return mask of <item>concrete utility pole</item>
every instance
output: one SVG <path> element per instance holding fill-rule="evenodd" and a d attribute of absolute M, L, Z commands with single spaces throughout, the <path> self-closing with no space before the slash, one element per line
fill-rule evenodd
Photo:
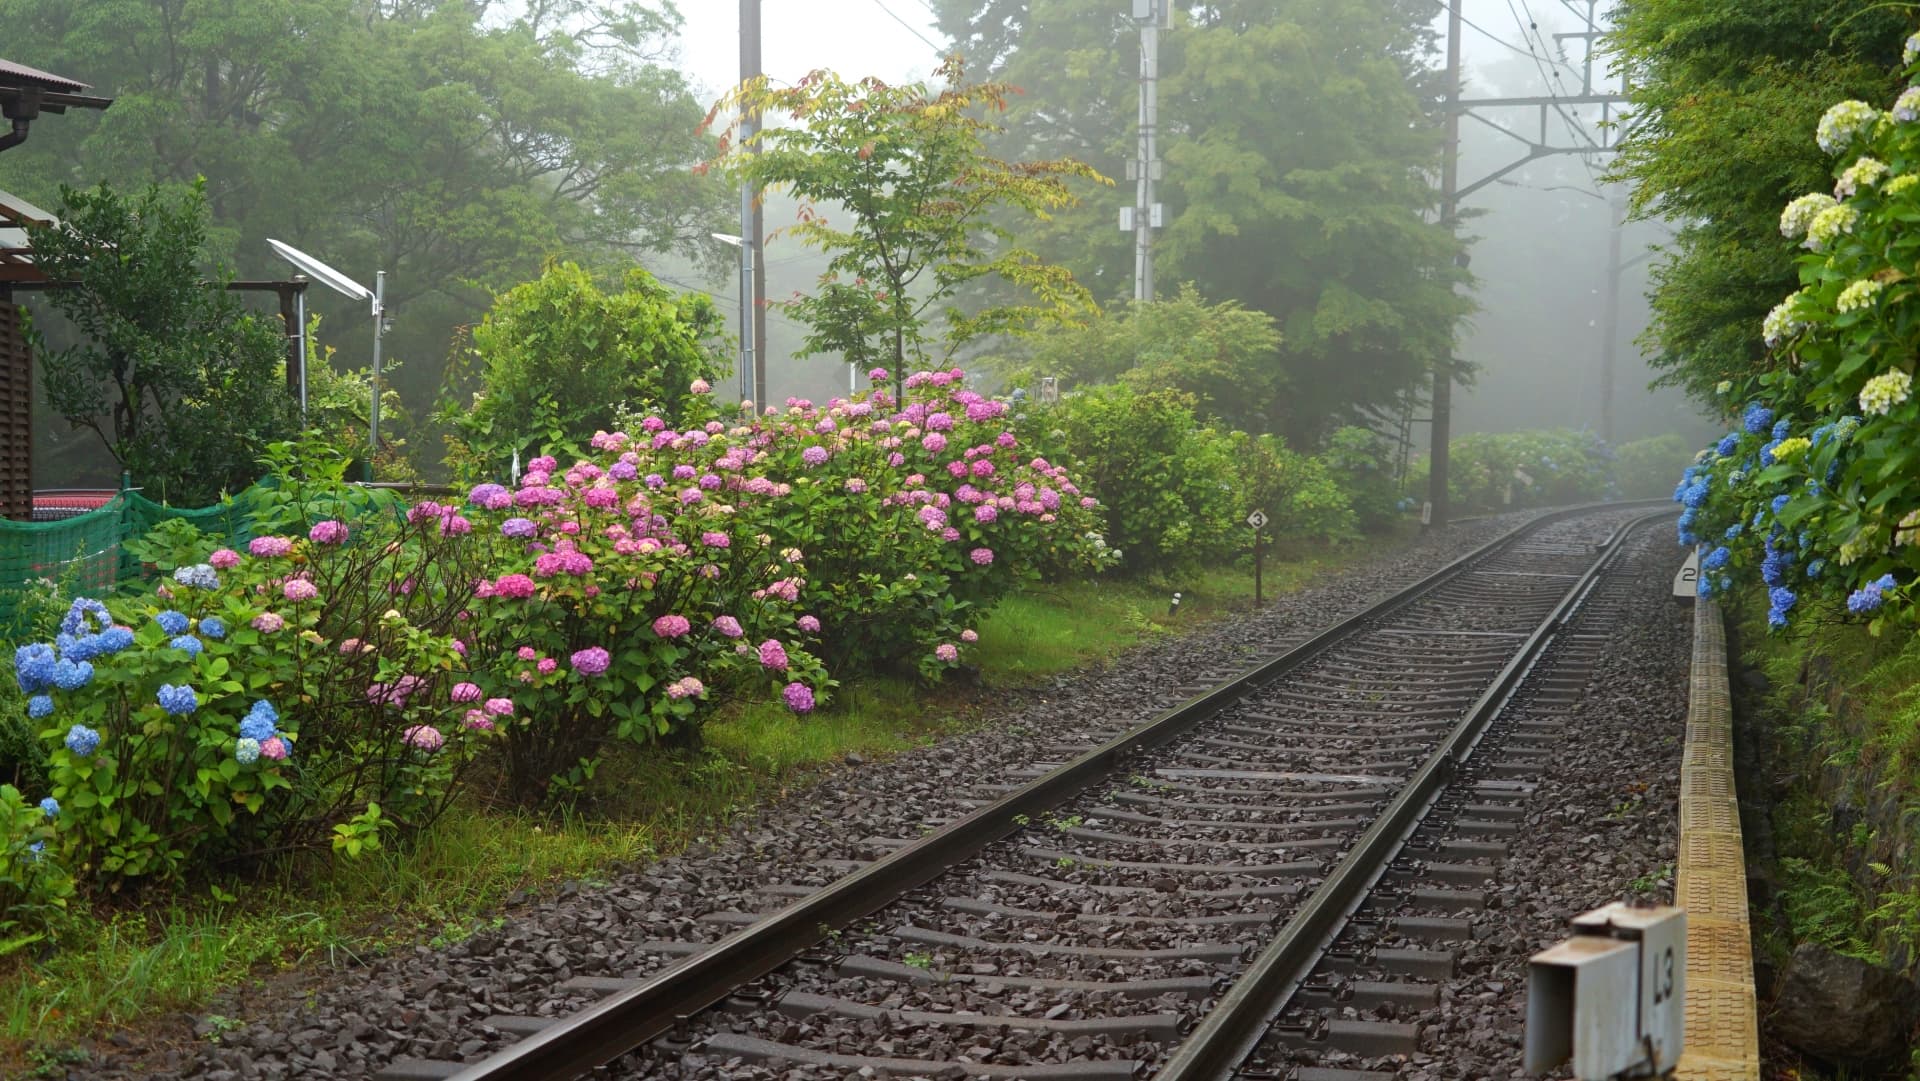
<path fill-rule="evenodd" d="M 1442 169 L 1441 223 L 1451 230 L 1457 228 L 1460 101 L 1462 84 L 1461 64 L 1462 0 L 1449 0 L 1448 13 L 1445 128 Z M 1451 395 L 1454 367 L 1451 341 L 1445 355 L 1436 361 L 1431 398 L 1431 428 L 1429 494 L 1430 512 L 1428 523 L 1434 527 L 1445 526 L 1449 516 L 1448 487 Z"/>
<path fill-rule="evenodd" d="M 1157 90 L 1160 31 L 1170 26 L 1172 0 L 1133 0 L 1133 16 L 1141 35 L 1141 59 L 1139 83 L 1138 142 L 1136 158 L 1127 170 L 1136 183 L 1135 206 L 1121 209 L 1121 230 L 1133 232 L 1135 240 L 1135 301 L 1153 301 L 1155 294 L 1152 254 L 1153 231 L 1163 225 L 1163 208 L 1155 200 L 1155 184 L 1164 174 L 1157 152 Z"/>
<path fill-rule="evenodd" d="M 762 411 L 766 407 L 767 387 L 766 338 L 767 333 L 765 263 L 763 256 L 764 212 L 757 187 L 743 182 L 741 201 L 741 326 L 743 369 L 740 373 L 743 397 L 750 397 Z M 743 85 L 762 76 L 761 19 L 761 0 L 740 0 L 740 77 Z M 742 111 L 738 124 L 741 149 L 747 149 L 750 138 L 758 129 L 758 117 Z"/>

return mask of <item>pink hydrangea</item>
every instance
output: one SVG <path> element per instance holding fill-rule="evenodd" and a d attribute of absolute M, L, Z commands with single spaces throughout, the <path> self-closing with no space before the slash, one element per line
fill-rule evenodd
<path fill-rule="evenodd" d="M 938 453 L 947 449 L 948 441 L 946 436 L 937 431 L 928 433 L 921 441 L 922 448 L 931 453 Z"/>
<path fill-rule="evenodd" d="M 887 369 L 883 367 L 875 367 L 867 373 L 870 380 L 874 382 L 881 382 L 889 379 L 889 373 Z"/>
<path fill-rule="evenodd" d="M 712 622 L 713 627 L 723 635 L 730 638 L 739 638 L 743 633 L 743 628 L 737 619 L 729 615 L 722 615 L 715 618 Z"/>
<path fill-rule="evenodd" d="M 610 653 L 604 648 L 596 646 L 573 653 L 570 658 L 571 665 L 576 671 L 585 676 L 598 676 L 604 674 L 610 666 Z"/>
<path fill-rule="evenodd" d="M 994 559 L 994 553 L 990 548 L 980 547 L 969 551 L 969 559 L 977 565 L 984 566 L 991 564 Z"/>
<path fill-rule="evenodd" d="M 213 552 L 208 558 L 208 563 L 217 570 L 225 570 L 230 569 L 238 565 L 241 558 L 237 552 L 227 548 L 222 548 Z"/>
<path fill-rule="evenodd" d="M 286 582 L 282 589 L 283 596 L 288 600 L 296 603 L 314 599 L 318 594 L 317 587 L 310 581 L 304 578 L 295 578 Z"/>
<path fill-rule="evenodd" d="M 975 507 L 974 514 L 976 521 L 983 523 L 992 523 L 998 518 L 998 509 L 989 503 Z"/>
<path fill-rule="evenodd" d="M 941 643 L 935 647 L 934 652 L 936 659 L 946 663 L 951 663 L 957 661 L 959 655 L 957 646 L 952 643 Z"/>
<path fill-rule="evenodd" d="M 801 458 L 803 463 L 811 467 L 816 467 L 825 463 L 829 457 L 829 453 L 824 447 L 816 446 L 809 446 L 802 451 Z"/>
<path fill-rule="evenodd" d="M 536 650 L 529 646 L 520 646 L 516 651 L 516 656 L 523 661 L 532 661 L 537 659 L 538 654 Z"/>
<path fill-rule="evenodd" d="M 978 642 L 979 636 L 976 630 L 970 629 L 965 629 L 960 633 L 960 637 L 963 642 L 970 643 Z"/>
<path fill-rule="evenodd" d="M 503 717 L 512 715 L 514 711 L 514 703 L 508 698 L 488 698 L 484 704 L 485 711 L 489 714 Z"/>
<path fill-rule="evenodd" d="M 675 614 L 667 614 L 659 617 L 653 622 L 652 627 L 657 636 L 664 638 L 676 638 L 690 632 L 691 624 L 686 617 Z"/>
<path fill-rule="evenodd" d="M 557 670 L 557 662 L 554 658 L 548 657 L 544 657 L 537 662 L 535 668 L 542 674 L 550 674 Z"/>
<path fill-rule="evenodd" d="M 760 662 L 765 668 L 775 671 L 785 671 L 789 664 L 789 659 L 781 642 L 772 638 L 761 643 L 758 648 L 758 655 Z"/>
<path fill-rule="evenodd" d="M 491 731 L 494 727 L 494 722 L 483 709 L 468 709 L 463 719 L 463 725 L 470 730 L 479 731 Z"/>
<path fill-rule="evenodd" d="M 711 392 L 711 385 L 706 379 L 694 379 L 690 385 L 690 390 L 693 394 L 700 395 L 704 395 Z"/>
<path fill-rule="evenodd" d="M 276 536 L 264 536 L 252 539 L 249 543 L 249 551 L 256 556 L 266 558 L 273 558 L 285 556 L 292 550 L 293 542 L 288 538 Z"/>
<path fill-rule="evenodd" d="M 356 637 L 352 637 L 341 641 L 338 648 L 340 653 L 344 655 L 349 655 L 358 652 L 362 645 L 362 640 Z"/>
<path fill-rule="evenodd" d="M 863 478 L 855 477 L 847 480 L 844 485 L 845 490 L 850 493 L 857 494 L 864 493 L 868 487 L 867 483 Z"/>
<path fill-rule="evenodd" d="M 444 744 L 444 736 L 435 728 L 429 725 L 416 725 L 406 729 L 403 735 L 403 741 L 414 748 L 431 753 L 441 748 Z"/>
<path fill-rule="evenodd" d="M 481 690 L 476 684 L 469 682 L 460 682 L 455 684 L 450 693 L 451 700 L 460 703 L 479 701 L 484 696 Z"/>
<path fill-rule="evenodd" d="M 256 630 L 262 633 L 273 633 L 282 629 L 286 625 L 283 617 L 276 613 L 269 611 L 260 614 L 252 619 L 251 626 Z"/>
<path fill-rule="evenodd" d="M 330 519 L 315 523 L 309 530 L 309 539 L 315 543 L 331 545 L 343 544 L 347 539 L 349 531 L 346 523 Z"/>
<path fill-rule="evenodd" d="M 260 742 L 259 753 L 261 758 L 277 761 L 287 759 L 289 750 L 286 740 L 282 736 L 276 735 Z"/>
<path fill-rule="evenodd" d="M 709 547 L 724 549 L 730 547 L 730 538 L 726 533 L 709 531 L 701 533 L 701 543 Z"/>
<path fill-rule="evenodd" d="M 783 698 L 790 711 L 802 714 L 810 712 L 815 708 L 815 698 L 811 689 L 801 682 L 790 682 L 783 690 Z"/>
<path fill-rule="evenodd" d="M 496 595 L 518 599 L 524 599 L 533 596 L 537 587 L 532 578 L 524 574 L 514 573 L 503 575 L 493 583 L 493 589 Z"/>
<path fill-rule="evenodd" d="M 691 676 L 687 676 L 668 684 L 665 691 L 671 699 L 695 698 L 704 696 L 706 689 L 701 680 Z"/>
<path fill-rule="evenodd" d="M 800 616 L 796 622 L 797 627 L 805 633 L 816 634 L 821 631 L 821 622 L 811 614 Z"/>

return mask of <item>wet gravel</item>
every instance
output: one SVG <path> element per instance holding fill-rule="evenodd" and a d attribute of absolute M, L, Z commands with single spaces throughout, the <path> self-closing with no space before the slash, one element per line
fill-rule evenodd
<path fill-rule="evenodd" d="M 575 976 L 641 976 L 675 961 L 652 944 L 713 942 L 734 928 L 704 917 L 718 909 L 749 913 L 777 907 L 798 887 L 819 885 L 886 849 L 879 841 L 909 838 L 969 809 L 976 785 L 1022 767 L 1059 760 L 1065 751 L 1139 722 L 1188 696 L 1179 689 L 1277 652 L 1518 524 L 1520 515 L 1460 526 L 1277 601 L 1259 615 L 1232 619 L 1132 651 L 1106 670 L 1081 672 L 1004 698 L 1002 720 L 927 749 L 832 771 L 684 853 L 595 887 L 574 887 L 506 910 L 502 925 L 440 950 L 421 945 L 353 966 L 305 971 L 226 996 L 203 1014 L 125 1034 L 97 1048 L 94 1061 L 69 1071 L 71 1078 L 361 1078 L 399 1057 L 464 1059 L 512 1041 L 478 1024 L 489 1015 L 564 1016 L 594 997 L 558 987 Z M 1598 826 L 1582 808 L 1616 802 L 1625 776 L 1645 778 L 1648 808 L 1670 805 L 1677 790 L 1677 744 L 1658 746 L 1671 731 L 1614 733 L 1621 717 L 1648 717 L 1647 704 L 1631 690 L 1617 694 L 1605 736 L 1579 736 L 1568 783 L 1592 788 L 1588 802 L 1558 799 L 1538 809 L 1538 829 L 1560 841 L 1533 864 L 1519 856 L 1507 866 L 1513 900 L 1485 916 L 1518 922 L 1488 929 L 1489 942 L 1527 932 L 1526 945 L 1491 957 L 1443 1005 L 1435 1032 L 1520 1008 L 1518 999 L 1483 1002 L 1483 983 L 1559 934 L 1562 916 L 1616 895 L 1616 854 L 1635 875 L 1672 861 L 1671 809 Z M 1082 914 L 1112 921 L 1116 948 L 1171 949 L 1186 943 L 1239 941 L 1246 928 L 1192 923 L 1147 924 L 1165 903 L 1151 879 L 1118 896 L 1098 889 L 1118 878 L 1090 876 Z M 950 1026 L 892 1052 L 904 1057 L 949 1057 L 975 1047 L 1008 1062 L 1126 1054 L 1130 1039 L 1056 1032 L 976 1031 Z M 1017 976 L 1024 962 L 1016 952 L 962 981 L 876 981 L 869 1000 L 907 1009 L 952 1010 L 971 1000 L 979 981 Z M 1075 961 L 1084 976 L 1176 979 L 1204 969 L 1172 957 Z M 891 1038 L 868 1019 L 826 1019 L 832 1043 L 873 1055 Z M 1631 639 L 1629 666 L 1685 665 L 1684 622 L 1677 638 Z M 1121 1012 L 1149 1016 L 1177 1006 L 1174 996 L 1071 1002 L 1073 1016 Z M 1008 908 L 1038 907 L 1040 895 L 1018 881 L 982 882 L 969 892 Z M 1010 1011 L 1061 997 L 1002 984 L 1000 1005 Z M 839 1077 L 833 1068 L 746 1069 L 728 1077 Z M 1424 1077 L 1504 1076 L 1436 1057 Z M 981 920 L 1002 930 L 1024 924 L 1043 942 L 1047 923 L 998 914 Z M 1249 912 L 1242 886 L 1218 912 Z M 1246 834 L 1248 842 L 1314 834 Z M 1258 852 L 1259 862 L 1281 862 L 1287 855 Z M 1279 905 L 1290 885 L 1270 882 Z M 940 947 L 923 945 L 931 968 Z M 1050 870 L 1036 855 L 1033 873 Z"/>

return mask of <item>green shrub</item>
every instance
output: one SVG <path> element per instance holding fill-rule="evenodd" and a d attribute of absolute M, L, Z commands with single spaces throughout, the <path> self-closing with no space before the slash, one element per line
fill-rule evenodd
<path fill-rule="evenodd" d="M 724 368 L 712 342 L 722 321 L 710 298 L 694 293 L 676 295 L 638 267 L 628 271 L 618 291 L 603 291 L 587 271 L 570 262 L 549 265 L 541 277 L 502 293 L 472 335 L 472 358 L 478 362 L 477 385 L 469 400 L 458 400 L 450 393 L 438 417 L 454 432 L 449 460 L 459 474 L 475 479 L 506 475 L 515 450 L 525 459 L 546 453 L 580 456 L 594 431 L 612 429 L 620 407 L 659 408 L 674 416 L 696 381 L 713 381 Z"/>
<path fill-rule="evenodd" d="M 1321 455 L 1328 473 L 1344 492 L 1360 529 L 1370 533 L 1401 517 L 1400 502 L 1404 494 L 1394 477 L 1392 448 L 1384 437 L 1366 428 L 1350 426 L 1337 429 L 1329 439 L 1325 452 Z"/>
<path fill-rule="evenodd" d="M 57 932 L 75 890 L 72 878 L 60 861 L 59 851 L 48 843 L 55 840 L 59 808 L 50 803 L 29 803 L 13 785 L 0 785 L 0 958 Z"/>
<path fill-rule="evenodd" d="M 1450 448 L 1448 486 L 1450 501 L 1456 511 L 1496 512 L 1507 509 L 1552 506 L 1598 500 L 1609 494 L 1611 479 L 1610 452 L 1594 434 L 1558 429 L 1501 433 L 1477 433 L 1454 440 Z M 1425 491 L 1428 463 L 1418 463 L 1410 480 L 1413 491 Z"/>
<path fill-rule="evenodd" d="M 1056 409 L 1038 411 L 1033 422 L 1059 432 L 1059 442 L 1071 456 L 1084 485 L 1099 498 L 1106 515 L 1108 543 L 1118 550 L 1126 574 L 1165 573 L 1193 568 L 1233 554 L 1243 545 L 1245 528 L 1233 482 L 1235 471 L 1228 440 L 1197 424 L 1189 395 L 1171 391 L 1143 392 L 1121 385 L 1092 388 L 1064 400 Z"/>
<path fill-rule="evenodd" d="M 1670 495 L 1675 480 L 1692 460 L 1694 454 L 1679 435 L 1670 433 L 1623 444 L 1616 449 L 1614 467 L 1615 489 L 1622 499 L 1663 498 Z"/>
<path fill-rule="evenodd" d="M 1347 496 L 1322 458 L 1298 454 L 1286 448 L 1276 436 L 1234 432 L 1226 436 L 1227 453 L 1234 466 L 1235 492 L 1242 522 L 1255 509 L 1264 511 L 1270 519 L 1267 535 L 1289 542 L 1330 543 L 1349 539 L 1356 534 L 1357 520 Z"/>

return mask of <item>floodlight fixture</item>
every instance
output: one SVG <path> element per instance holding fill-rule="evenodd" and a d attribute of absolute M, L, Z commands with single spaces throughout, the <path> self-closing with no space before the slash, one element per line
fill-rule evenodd
<path fill-rule="evenodd" d="M 369 301 L 374 328 L 370 411 L 369 416 L 370 446 L 364 474 L 371 480 L 373 461 L 379 450 L 379 420 L 380 414 L 382 341 L 384 332 L 392 327 L 384 306 L 385 270 L 376 271 L 376 286 L 370 290 L 322 261 L 288 244 L 270 238 L 266 241 L 273 252 L 318 282 L 351 299 Z M 303 414 L 306 395 L 305 361 L 306 353 L 303 339 L 301 351 L 301 379 Z M 302 335 L 305 328 L 302 312 Z"/>

